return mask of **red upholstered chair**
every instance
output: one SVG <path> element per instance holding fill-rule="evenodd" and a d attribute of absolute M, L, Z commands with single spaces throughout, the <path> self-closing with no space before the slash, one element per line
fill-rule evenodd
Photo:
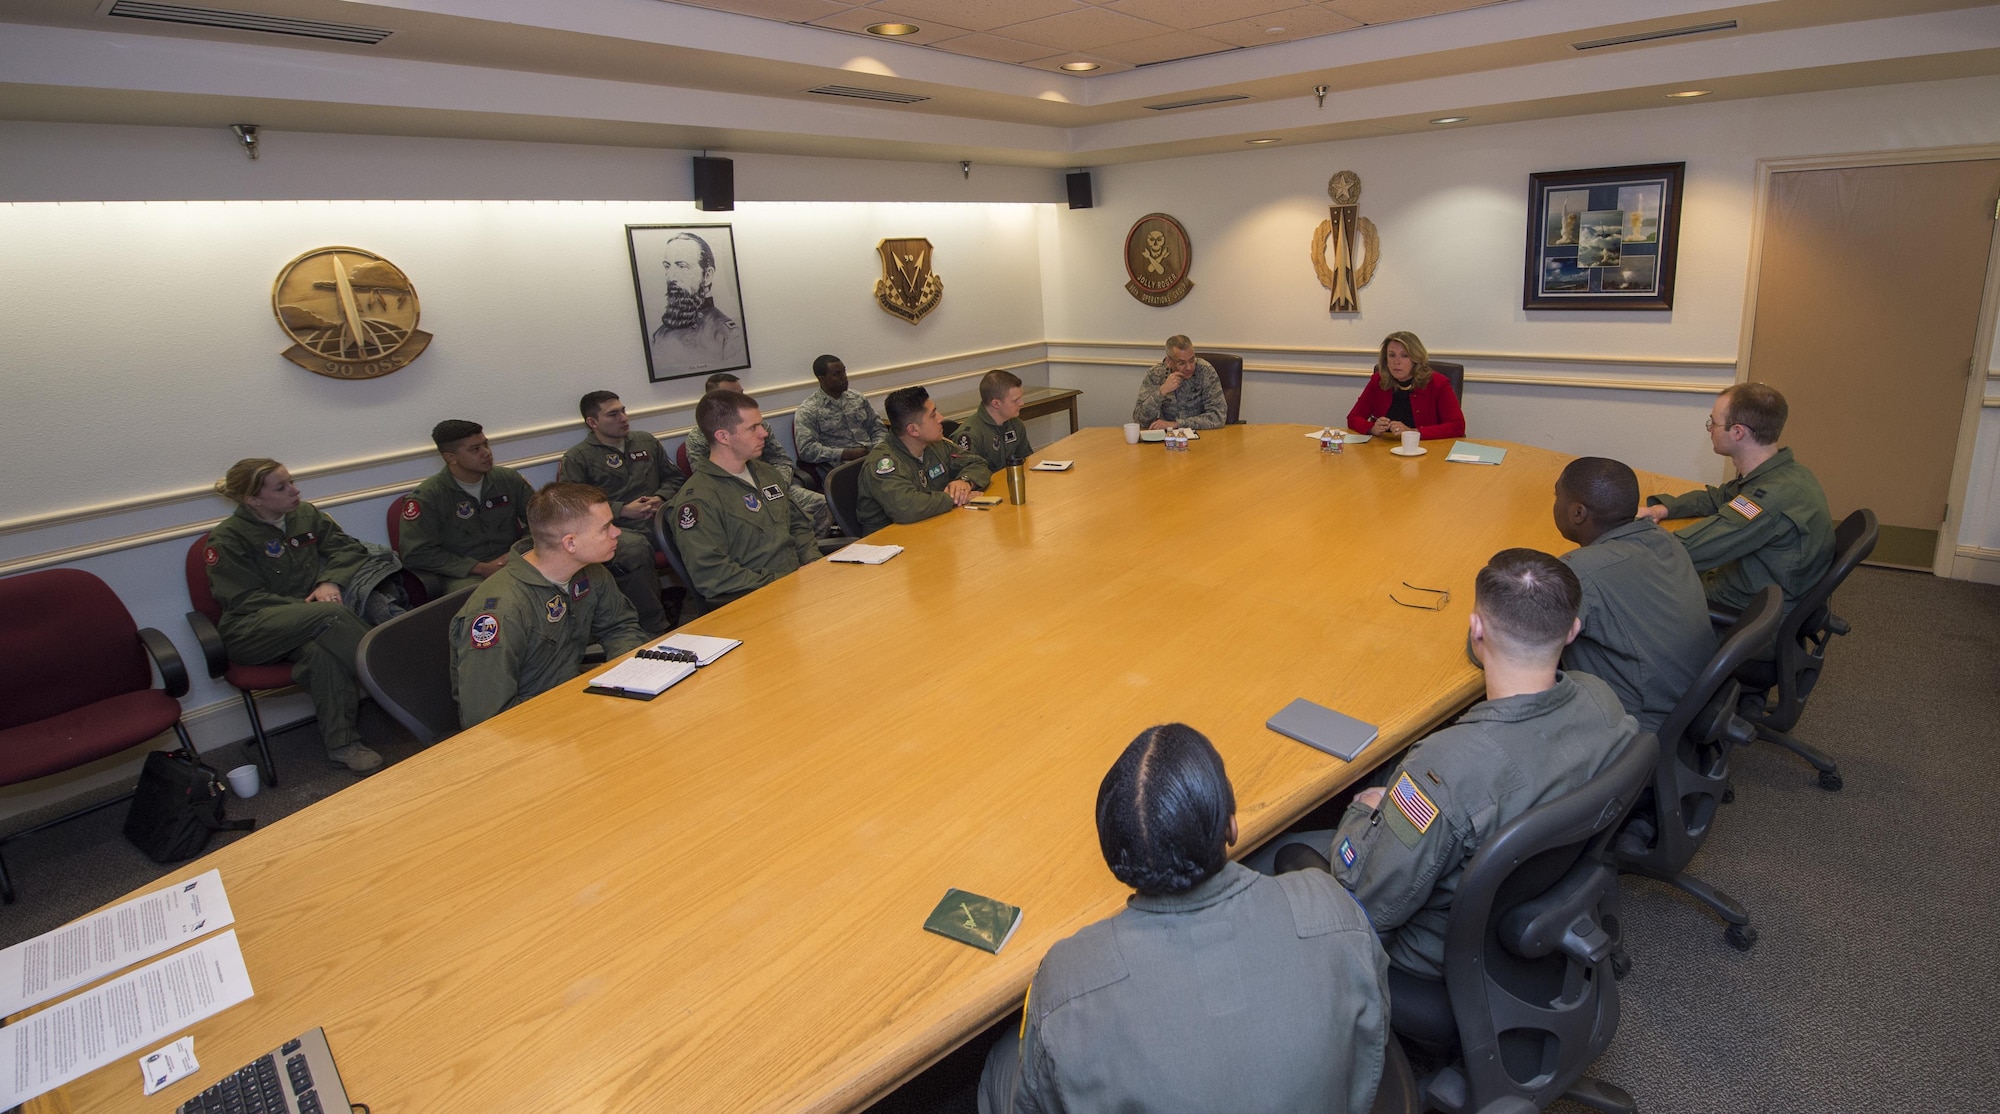
<path fill-rule="evenodd" d="M 262 776 L 265 783 L 274 786 L 279 784 L 267 735 L 256 706 L 254 694 L 288 688 L 294 685 L 289 662 L 258 665 L 243 665 L 229 660 L 218 627 L 222 612 L 212 595 L 206 571 L 205 550 L 209 535 L 205 532 L 194 540 L 186 555 L 185 570 L 188 593 L 193 609 L 186 617 L 202 649 L 209 677 L 223 679 L 238 691 L 243 701 L 261 758 Z"/>
<path fill-rule="evenodd" d="M 386 534 L 390 548 L 400 552 L 400 527 L 411 508 L 415 507 L 414 492 L 407 492 L 391 503 L 387 511 Z M 400 571 L 398 575 L 403 586 L 411 609 L 423 604 L 429 600 L 428 592 L 422 580 L 417 574 L 406 568 Z"/>
<path fill-rule="evenodd" d="M 684 441 L 676 448 L 676 464 L 684 479 L 692 477 L 692 471 L 686 443 Z"/>
<path fill-rule="evenodd" d="M 189 690 L 188 674 L 179 653 L 164 633 L 138 627 L 122 602 L 101 579 L 80 570 L 55 568 L 0 580 L 0 695 L 0 785 L 16 785 L 80 766 L 141 744 L 172 729 L 184 749 L 193 747 L 182 724 L 179 698 Z M 126 801 L 129 793 L 0 838 L 0 844 L 72 818 Z M 12 903 L 15 891 L 0 861 L 0 900 Z M 153 688 L 153 667 L 157 666 L 164 688 Z"/>

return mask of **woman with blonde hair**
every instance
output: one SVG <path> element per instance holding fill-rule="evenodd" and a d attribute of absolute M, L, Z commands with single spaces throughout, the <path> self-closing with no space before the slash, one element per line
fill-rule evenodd
<path fill-rule="evenodd" d="M 265 457 L 237 461 L 214 489 L 238 506 L 210 532 L 204 555 L 211 591 L 223 611 L 219 629 L 230 658 L 245 665 L 291 662 L 293 679 L 310 693 L 329 761 L 366 773 L 383 764 L 380 754 L 363 744 L 357 725 L 358 693 L 354 664 L 359 641 L 371 626 L 401 612 L 401 603 L 377 587 L 397 565 L 345 533 L 332 518 L 303 500 L 285 466 Z"/>
<path fill-rule="evenodd" d="M 1465 418 L 1448 379 L 1431 368 L 1426 348 L 1412 332 L 1398 330 L 1384 339 L 1371 377 L 1348 415 L 1347 426 L 1356 432 L 1394 438 L 1414 428 L 1423 440 L 1463 437 L 1465 433 Z"/>

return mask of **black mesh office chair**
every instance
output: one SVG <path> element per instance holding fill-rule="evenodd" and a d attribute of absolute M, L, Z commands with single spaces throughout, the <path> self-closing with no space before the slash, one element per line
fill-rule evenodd
<path fill-rule="evenodd" d="M 680 583 L 686 587 L 686 594 L 675 625 L 679 625 L 714 609 L 718 604 L 696 592 L 684 559 L 671 532 L 667 528 L 668 516 L 677 512 L 677 507 L 671 505 L 660 508 L 650 520 L 651 539 L 656 551 L 665 555 L 669 566 Z"/>
<path fill-rule="evenodd" d="M 1230 353 L 1197 351 L 1195 355 L 1199 359 L 1207 361 L 1216 371 L 1226 403 L 1225 424 L 1245 424 L 1239 419 L 1242 385 L 1243 363 L 1242 356 Z"/>
<path fill-rule="evenodd" d="M 825 493 L 836 522 L 844 534 L 851 538 L 860 538 L 865 535 L 858 516 L 858 486 L 862 460 L 853 460 L 835 466 L 826 476 Z"/>
<path fill-rule="evenodd" d="M 1746 689 L 1738 713 L 1754 727 L 1758 738 L 1780 745 L 1803 758 L 1819 771 L 1819 785 L 1827 791 L 1837 791 L 1844 785 L 1836 764 L 1828 755 L 1788 734 L 1796 726 L 1823 667 L 1826 647 L 1832 636 L 1849 634 L 1850 625 L 1830 610 L 1831 595 L 1874 548 L 1879 536 L 1879 522 L 1873 510 L 1861 509 L 1850 514 L 1835 529 L 1835 556 L 1827 573 L 1796 603 L 1776 632 L 1774 660 L 1750 660 L 1737 674 Z"/>
<path fill-rule="evenodd" d="M 1526 1100 L 1537 1110 L 1560 1097 L 1616 1114 L 1634 1111 L 1633 1098 L 1619 1088 L 1583 1075 L 1616 1034 L 1618 1003 L 1614 969 L 1624 967 L 1616 914 L 1617 874 L 1608 845 L 1654 771 L 1659 746 L 1654 736 L 1642 732 L 1582 787 L 1527 812 L 1496 833 L 1474 856 L 1462 875 L 1447 924 L 1444 990 L 1452 1032 L 1453 1062 L 1422 1081 L 1428 1108 L 1459 1114 L 1508 1109 L 1508 1100 Z M 1392 1002 L 1392 1023 L 1400 1034 L 1435 1032 L 1437 999 L 1397 992 Z"/>
<path fill-rule="evenodd" d="M 363 636 L 356 653 L 356 677 L 374 702 L 426 746 L 459 731 L 458 709 L 452 694 L 449 635 L 452 619 L 477 586 L 461 589 L 425 603 L 371 629 Z"/>
<path fill-rule="evenodd" d="M 1612 848 L 1620 870 L 1666 881 L 1709 906 L 1729 924 L 1725 939 L 1739 950 L 1749 948 L 1758 938 L 1745 909 L 1733 899 L 1687 873 L 1687 866 L 1705 841 L 1719 805 L 1729 797 L 1731 751 L 1755 739 L 1753 728 L 1735 713 L 1742 689 L 1734 674 L 1750 659 L 1770 646 L 1782 617 L 1782 590 L 1768 585 L 1745 611 L 1661 727 L 1657 760 L 1650 789 L 1644 792 Z"/>

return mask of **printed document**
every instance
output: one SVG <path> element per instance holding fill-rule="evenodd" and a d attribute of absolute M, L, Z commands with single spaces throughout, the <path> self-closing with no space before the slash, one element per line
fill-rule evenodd
<path fill-rule="evenodd" d="M 0 1016 L 8 1016 L 234 923 L 218 870 L 210 870 L 202 875 L 131 900 L 89 918 L 69 924 L 0 951 Z"/>

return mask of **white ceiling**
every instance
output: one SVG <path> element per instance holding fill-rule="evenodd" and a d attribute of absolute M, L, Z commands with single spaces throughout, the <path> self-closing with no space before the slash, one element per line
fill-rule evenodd
<path fill-rule="evenodd" d="M 1435 117 L 1470 116 L 1457 127 L 1668 105 L 1665 93 L 1698 87 L 1721 99 L 2000 73 L 2000 0 L 1275 0 L 749 0 L 427 0 L 203 0 L 204 6 L 372 27 L 392 32 L 374 46 L 111 17 L 110 0 L 0 0 L 0 119 L 208 126 L 250 121 L 272 130 L 447 136 L 1061 167 L 1097 165 L 1226 150 L 1258 137 L 1296 143 L 1432 129 Z M 1199 44 L 1178 35 L 1228 42 L 1211 16 L 1291 28 L 1304 7 L 1372 24 L 1170 61 L 1149 61 Z M 878 13 L 930 25 L 915 45 L 796 20 L 847 27 Z M 1577 42 L 1735 19 L 1735 29 L 1580 51 Z M 974 35 L 1047 47 L 1053 53 L 1016 62 L 968 56 Z M 911 105 L 888 105 L 808 93 L 827 84 L 927 97 Z M 1048 68 L 1083 50 L 1112 64 L 1084 77 Z M 1162 111 L 1147 106 L 1228 95 L 1243 100 Z"/>

